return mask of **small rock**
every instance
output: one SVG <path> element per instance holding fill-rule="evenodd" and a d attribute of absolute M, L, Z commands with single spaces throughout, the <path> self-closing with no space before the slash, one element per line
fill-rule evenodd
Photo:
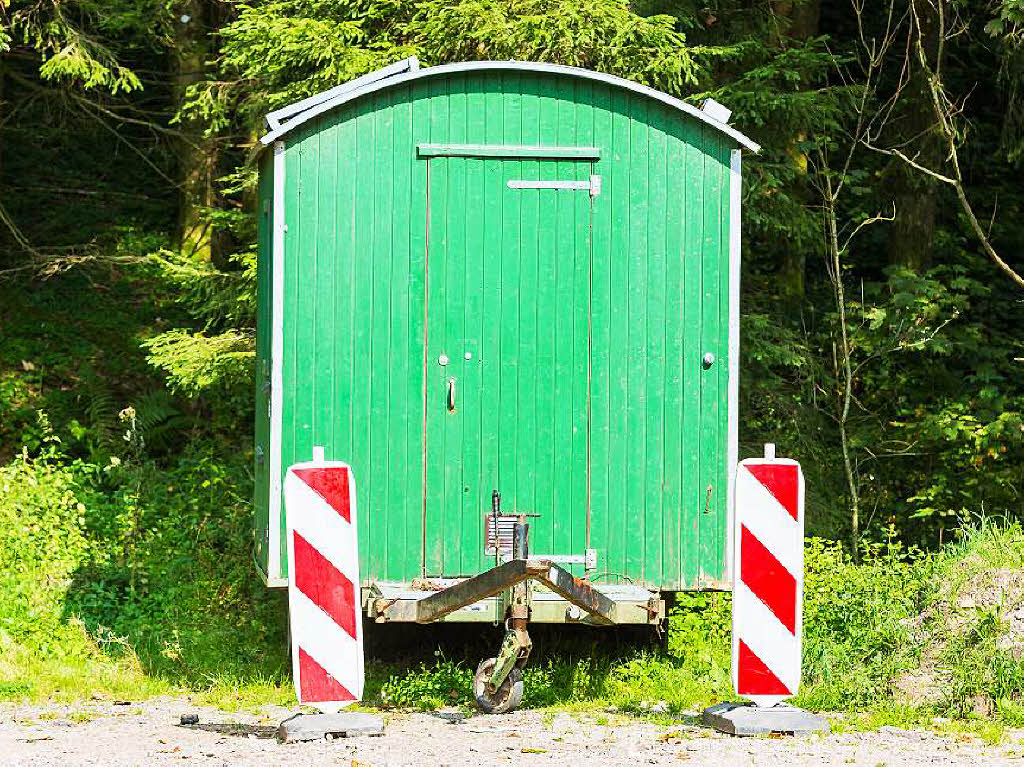
<path fill-rule="evenodd" d="M 184 714 L 180 716 L 180 724 L 185 726 L 190 725 L 195 725 L 199 723 L 199 718 L 197 714 Z"/>
<path fill-rule="evenodd" d="M 654 704 L 649 708 L 651 713 L 661 714 L 668 713 L 670 707 L 668 701 L 661 700 Z"/>

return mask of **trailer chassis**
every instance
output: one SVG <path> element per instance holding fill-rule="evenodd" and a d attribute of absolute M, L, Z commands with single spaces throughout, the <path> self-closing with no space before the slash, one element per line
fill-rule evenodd
<path fill-rule="evenodd" d="M 470 578 L 442 584 L 425 581 L 413 584 L 431 591 L 427 595 L 404 592 L 392 597 L 385 589 L 371 587 L 365 597 L 367 615 L 379 622 L 412 622 L 424 624 L 442 620 L 463 609 L 503 594 L 499 607 L 504 613 L 491 612 L 493 619 L 504 619 L 505 635 L 497 655 L 481 662 L 474 677 L 474 694 L 481 709 L 489 713 L 503 713 L 518 707 L 523 695 L 522 671 L 533 647 L 528 630 L 535 588 L 539 587 L 567 602 L 566 619 L 588 624 L 608 626 L 625 623 L 658 625 L 665 615 L 665 601 L 638 587 L 629 587 L 618 600 L 614 589 L 600 589 L 583 578 L 577 577 L 551 560 L 529 555 L 529 523 L 515 522 L 511 559 Z M 648 597 L 644 603 L 638 592 Z"/>

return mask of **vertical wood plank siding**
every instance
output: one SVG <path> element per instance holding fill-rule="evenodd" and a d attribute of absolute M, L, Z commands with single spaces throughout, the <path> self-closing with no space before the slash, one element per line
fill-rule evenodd
<path fill-rule="evenodd" d="M 255 418 L 254 431 L 256 451 L 254 471 L 255 488 L 254 517 L 254 558 L 264 578 L 268 577 L 270 522 L 270 407 L 272 300 L 272 247 L 273 207 L 273 149 L 263 153 L 260 159 L 258 190 L 259 208 L 257 212 L 257 321 L 255 387 Z"/>
<path fill-rule="evenodd" d="M 323 445 L 328 459 L 350 461 L 357 481 L 362 571 L 367 580 L 407 581 L 422 575 L 471 575 L 483 567 L 482 514 L 489 508 L 490 486 L 471 478 L 497 476 L 507 508 L 546 509 L 533 526 L 533 550 L 562 555 L 596 547 L 602 582 L 634 582 L 668 590 L 724 585 L 727 495 L 729 153 L 736 143 L 697 120 L 638 94 L 566 76 L 495 71 L 426 79 L 372 93 L 309 122 L 287 138 L 282 466 L 312 458 L 313 445 Z M 599 146 L 600 161 L 419 157 L 415 145 L 429 143 Z M 257 443 L 269 449 L 263 369 L 269 367 L 270 280 L 269 219 L 260 213 Z M 528 194 L 505 188 L 506 178 L 584 181 L 600 173 L 604 188 L 591 202 L 585 192 Z M 460 419 L 446 419 L 443 407 L 424 408 L 424 391 L 441 392 L 450 374 L 479 395 Z M 257 466 L 257 525 L 267 529 L 267 459 Z M 424 460 L 424 427 L 434 450 L 461 455 L 465 477 L 443 462 Z M 447 339 L 473 349 L 473 365 L 453 346 L 451 366 L 438 366 L 435 352 Z M 273 182 L 261 172 L 261 200 L 269 200 Z M 700 364 L 707 350 L 717 358 L 710 370 Z M 258 533 L 257 559 L 267 556 Z"/>

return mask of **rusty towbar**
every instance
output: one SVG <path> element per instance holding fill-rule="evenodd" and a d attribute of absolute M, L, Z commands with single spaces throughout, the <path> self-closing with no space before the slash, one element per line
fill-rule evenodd
<path fill-rule="evenodd" d="M 400 600 L 383 608 L 387 620 L 429 623 L 440 619 L 458 609 L 503 592 L 515 585 L 529 579 L 537 580 L 568 601 L 591 615 L 595 622 L 605 625 L 614 624 L 615 602 L 585 582 L 578 579 L 555 563 L 542 559 L 514 559 L 418 600 Z"/>

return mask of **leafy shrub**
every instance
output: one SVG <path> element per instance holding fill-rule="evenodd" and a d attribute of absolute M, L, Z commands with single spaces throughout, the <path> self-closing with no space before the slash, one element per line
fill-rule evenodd
<path fill-rule="evenodd" d="M 402 674 L 392 675 L 381 688 L 380 699 L 386 705 L 398 708 L 414 708 L 428 710 L 444 706 L 468 704 L 472 702 L 472 682 L 475 671 L 458 662 L 450 660 L 438 650 L 435 663 L 431 666 L 421 663 L 418 668 L 409 670 Z"/>
<path fill-rule="evenodd" d="M 918 649 L 906 622 L 920 612 L 930 581 L 930 559 L 916 550 L 906 548 L 893 539 L 879 544 L 863 544 L 859 565 L 838 543 L 817 539 L 808 539 L 805 548 L 805 578 L 803 632 L 803 688 L 799 699 L 801 704 L 817 710 L 850 710 L 876 704 L 889 698 L 893 678 L 916 665 Z"/>

